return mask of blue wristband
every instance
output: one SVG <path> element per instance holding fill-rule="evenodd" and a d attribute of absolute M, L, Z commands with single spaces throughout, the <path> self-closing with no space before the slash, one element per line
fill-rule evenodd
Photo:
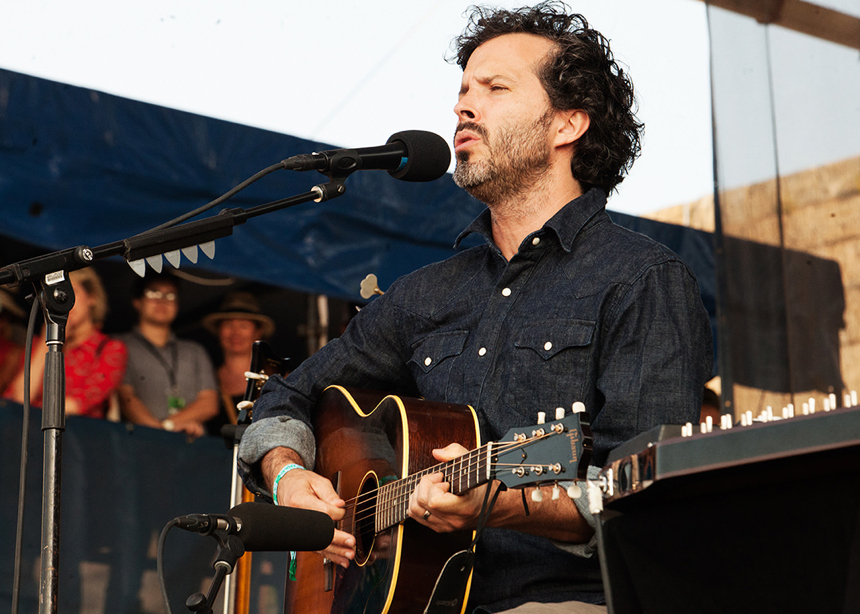
<path fill-rule="evenodd" d="M 294 469 L 304 469 L 304 467 L 298 464 L 292 463 L 283 467 L 278 474 L 275 479 L 273 486 L 273 496 L 274 504 L 278 506 L 278 497 L 277 495 L 279 482 L 285 474 Z"/>

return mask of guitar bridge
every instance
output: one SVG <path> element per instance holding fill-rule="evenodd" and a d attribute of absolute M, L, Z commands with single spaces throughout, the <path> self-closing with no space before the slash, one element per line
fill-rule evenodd
<path fill-rule="evenodd" d="M 332 591 L 334 587 L 334 577 L 335 571 L 333 562 L 326 558 L 323 559 L 324 575 L 324 590 L 327 592 Z M 340 488 L 340 481 L 341 473 L 337 472 L 332 478 L 332 482 L 335 490 L 339 496 L 341 495 Z"/>

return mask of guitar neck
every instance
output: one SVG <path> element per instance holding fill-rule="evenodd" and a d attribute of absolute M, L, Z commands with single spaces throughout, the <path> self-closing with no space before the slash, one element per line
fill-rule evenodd
<path fill-rule="evenodd" d="M 381 485 L 378 491 L 375 515 L 375 525 L 377 533 L 405 521 L 408 517 L 409 498 L 423 476 L 442 472 L 445 481 L 450 485 L 450 492 L 458 495 L 488 482 L 492 477 L 491 448 L 492 444 L 487 444 L 451 461 L 439 464 L 397 480 Z"/>

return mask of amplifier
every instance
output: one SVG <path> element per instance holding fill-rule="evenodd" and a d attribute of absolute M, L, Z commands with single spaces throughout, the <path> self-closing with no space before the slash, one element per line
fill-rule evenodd
<path fill-rule="evenodd" d="M 598 514 L 597 535 L 609 610 L 614 613 L 815 613 L 860 612 L 860 408 L 854 407 L 682 437 L 682 427 L 662 426 L 627 442 L 614 451 L 601 471 L 602 511 Z"/>

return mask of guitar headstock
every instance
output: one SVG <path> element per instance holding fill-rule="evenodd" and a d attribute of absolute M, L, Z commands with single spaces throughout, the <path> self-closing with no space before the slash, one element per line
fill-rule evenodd
<path fill-rule="evenodd" d="M 270 375 L 285 375 L 287 371 L 286 364 L 289 359 L 276 356 L 270 345 L 264 341 L 258 340 L 253 345 L 251 363 L 249 367 L 249 371 L 245 373 L 247 382 L 243 400 L 240 404 L 240 415 L 238 420 L 240 424 L 250 421 L 250 410 L 254 402 L 259 396 L 261 390 Z"/>
<path fill-rule="evenodd" d="M 588 416 L 582 403 L 575 403 L 572 412 L 565 413 L 562 407 L 556 410 L 555 420 L 546 421 L 541 411 L 537 425 L 509 430 L 502 439 L 494 445 L 492 449 L 494 477 L 510 488 L 518 488 L 530 485 L 570 480 L 585 479 L 592 446 L 591 430 Z"/>

